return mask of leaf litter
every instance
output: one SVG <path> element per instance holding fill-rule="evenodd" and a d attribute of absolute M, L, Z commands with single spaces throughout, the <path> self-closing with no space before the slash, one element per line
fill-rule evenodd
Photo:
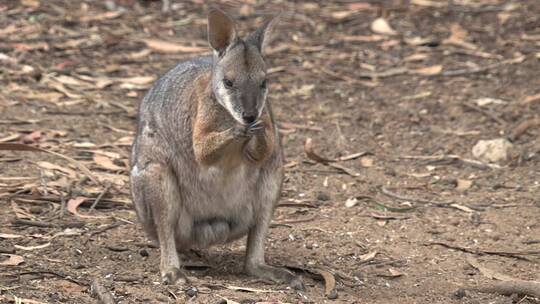
<path fill-rule="evenodd" d="M 511 206 L 513 218 L 523 219 L 511 227 L 524 235 L 537 232 L 534 225 L 527 225 L 535 216 L 534 184 L 527 174 L 537 163 L 538 91 L 529 85 L 538 63 L 538 33 L 526 25 L 532 18 L 529 1 L 461 1 L 411 0 L 410 6 L 362 1 L 323 3 L 281 3 L 284 10 L 295 8 L 299 17 L 283 26 L 288 30 L 268 52 L 275 70 L 269 74 L 278 122 L 284 140 L 289 167 L 283 189 L 285 200 L 315 206 L 320 217 L 310 217 L 315 208 L 293 206 L 299 213 L 282 214 L 284 207 L 276 211 L 280 219 L 291 221 L 306 219 L 320 230 L 304 231 L 302 221 L 273 229 L 269 256 L 290 252 L 299 263 L 321 262 L 333 264 L 331 272 L 339 282 L 340 298 L 347 302 L 353 295 L 367 301 L 381 294 L 372 283 L 379 272 L 354 273 L 358 263 L 363 267 L 376 267 L 387 248 L 380 246 L 381 231 L 392 231 L 393 238 L 383 241 L 404 253 L 410 248 L 399 240 L 415 233 L 421 237 L 430 237 L 420 223 L 432 221 L 449 235 L 464 233 L 464 238 L 482 242 L 487 233 L 473 224 L 487 218 L 496 220 L 500 227 L 485 228 L 496 231 L 513 221 L 496 212 L 500 206 Z M 170 15 L 160 13 L 161 1 L 112 0 L 101 6 L 27 0 L 0 9 L 9 22 L 0 35 L 7 43 L 0 56 L 4 70 L 1 76 L 0 109 L 7 117 L 0 122 L 0 142 L 24 143 L 72 158 L 70 162 L 52 155 L 1 151 L 0 166 L 8 168 L 0 182 L 0 200 L 8 202 L 0 220 L 17 216 L 32 223 L 14 225 L 6 234 L 19 234 L 23 238 L 1 238 L 12 245 L 27 238 L 48 239 L 25 234 L 26 229 L 37 229 L 42 236 L 58 236 L 50 246 L 34 251 L 44 255 L 45 266 L 52 252 L 63 262 L 78 265 L 80 248 L 89 262 L 103 268 L 88 267 L 89 271 L 102 275 L 121 270 L 123 255 L 115 263 L 94 250 L 96 243 L 117 240 L 112 230 L 104 238 L 93 237 L 86 246 L 75 233 L 73 242 L 63 242 L 61 227 L 77 219 L 89 223 L 80 231 L 83 238 L 103 219 L 81 218 L 65 209 L 71 200 L 70 209 L 81 215 L 96 201 L 111 214 L 134 222 L 130 206 L 127 170 L 137 102 L 154 80 L 177 62 L 206 52 L 204 9 L 179 1 L 171 4 Z M 511 158 L 510 163 L 500 166 L 470 159 L 470 141 L 507 136 L 516 146 L 518 155 Z M 441 277 L 459 284 L 464 268 L 454 254 L 434 257 L 437 250 L 414 248 L 420 259 L 437 260 L 437 266 L 409 264 L 410 282 L 437 267 L 449 267 Z M 147 275 L 139 287 L 151 297 L 173 297 L 150 282 L 159 280 L 154 272 L 139 270 L 138 265 L 157 267 L 153 260 L 143 260 L 129 247 L 136 274 Z M 240 16 L 252 26 L 272 10 L 267 4 L 247 1 L 238 5 Z M 299 299 L 287 291 L 256 295 L 263 302 L 294 302 Z M 321 246 L 313 248 L 309 259 L 289 245 L 304 239 L 315 239 Z M 225 286 L 247 286 L 254 289 L 271 289 L 257 283 L 248 284 L 242 279 L 224 279 L 210 275 Z M 415 292 L 429 296 L 447 292 L 447 286 L 432 284 L 433 290 L 415 284 Z M 46 286 L 31 293 L 19 288 L 18 302 L 47 295 Z M 226 289 L 219 292 L 231 302 L 244 302 L 243 292 Z M 464 109 L 458 103 L 467 102 L 507 122 L 501 125 L 478 110 Z M 387 278 L 403 276 L 392 261 L 383 261 Z M 337 116 L 344 138 L 334 146 L 331 130 Z M 33 269 L 35 259 L 30 251 L 26 263 L 5 268 L 12 274 L 20 267 Z M 313 288 L 302 295 L 315 302 L 323 302 L 327 297 Z M 114 292 L 133 300 L 124 283 L 114 282 Z M 389 219 L 404 218 L 417 206 L 422 206 L 421 215 L 404 222 Z M 386 185 L 396 197 L 378 197 L 378 185 Z M 143 235 L 127 227 L 122 227 L 122 236 L 137 239 Z M 504 179 L 520 180 L 519 191 L 511 190 Z M 392 283 L 396 292 L 409 293 L 408 284 Z M 441 190 L 439 180 L 450 177 L 457 182 Z M 309 154 L 301 149 L 307 137 L 313 138 Z M 536 270 L 534 264 L 519 259 L 526 266 L 528 276 Z M 362 252 L 350 251 L 350 245 L 362 241 Z M 309 189 L 325 192 L 329 199 L 321 200 Z M 348 198 L 355 198 L 355 209 L 342 206 Z M 507 244 L 505 235 L 492 241 L 494 246 Z M 66 136 L 53 136 L 52 129 L 69 130 Z M 234 13 L 238 7 L 230 1 L 225 7 Z M 14 297 L 2 296 L 1 301 L 16 302 Z M 516 255 L 496 256 L 502 259 L 517 259 Z M 363 199 L 359 193 L 372 195 L 374 200 Z M 215 293 L 194 299 L 203 302 Z M 62 286 L 55 287 L 59 294 L 66 294 Z M 354 288 L 370 285 L 359 293 Z M 430 208 L 438 202 L 444 208 Z M 95 301 L 85 297 L 79 303 Z M 505 84 L 495 90 L 493 83 Z M 339 34 L 329 30 L 339 26 Z M 374 151 L 374 155 L 354 151 Z M 426 165 L 434 169 L 424 173 Z M 426 33 L 425 24 L 433 25 Z M 317 280 L 326 280 L 317 273 Z"/>

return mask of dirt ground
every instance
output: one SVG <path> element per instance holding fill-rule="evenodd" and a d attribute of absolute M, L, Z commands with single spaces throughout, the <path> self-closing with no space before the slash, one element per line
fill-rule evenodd
<path fill-rule="evenodd" d="M 282 22 L 268 53 L 270 98 L 280 125 L 287 160 L 284 190 L 267 243 L 267 259 L 270 264 L 286 266 L 303 276 L 305 292 L 259 281 L 241 273 L 245 240 L 192 253 L 184 258 L 191 281 L 190 286 L 164 286 L 159 283 L 159 250 L 149 245 L 132 209 L 127 175 L 129 148 L 135 131 L 137 105 L 155 79 L 181 61 L 207 52 L 205 16 L 210 4 L 203 1 L 172 1 L 164 13 L 162 1 L 115 0 L 95 1 L 0 1 L 0 153 L 0 303 L 97 303 L 88 286 L 95 281 L 122 303 L 540 303 L 533 293 L 515 291 L 505 295 L 477 291 L 498 282 L 494 278 L 540 281 L 540 1 L 457 0 L 335 1 L 308 2 L 247 0 L 214 2 L 237 18 L 242 31 L 253 29 L 270 13 L 283 12 Z M 506 158 L 492 163 L 471 152 L 478 141 L 500 138 L 512 143 Z M 21 143 L 58 153 L 7 151 L 21 148 Z"/>

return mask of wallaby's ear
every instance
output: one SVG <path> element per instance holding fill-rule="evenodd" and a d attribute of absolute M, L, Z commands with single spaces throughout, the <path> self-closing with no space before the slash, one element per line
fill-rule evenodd
<path fill-rule="evenodd" d="M 279 14 L 265 21 L 264 24 L 251 34 L 250 34 L 246 40 L 252 44 L 258 47 L 259 51 L 264 54 L 266 48 L 272 40 L 274 32 L 276 25 L 279 22 L 280 16 Z"/>
<path fill-rule="evenodd" d="M 222 11 L 218 9 L 211 9 L 208 15 L 208 39 L 210 44 L 212 48 L 222 55 L 229 45 L 230 46 L 237 38 L 237 33 L 235 27 L 234 22 L 227 14 Z"/>

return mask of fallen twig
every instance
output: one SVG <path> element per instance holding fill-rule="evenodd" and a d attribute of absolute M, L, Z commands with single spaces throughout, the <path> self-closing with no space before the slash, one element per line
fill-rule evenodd
<path fill-rule="evenodd" d="M 540 298 L 540 282 L 534 281 L 529 281 L 517 279 L 497 272 L 481 265 L 474 257 L 467 257 L 467 261 L 470 265 L 479 270 L 482 274 L 491 279 L 496 279 L 501 281 L 468 288 L 467 289 L 480 292 L 489 293 L 495 293 L 505 295 L 515 294 L 532 296 Z"/>
<path fill-rule="evenodd" d="M 27 220 L 23 219 L 14 219 L 10 222 L 14 225 L 29 226 L 31 226 L 45 228 L 50 228 L 59 227 L 59 226 L 54 224 L 40 221 Z"/>
<path fill-rule="evenodd" d="M 312 138 L 307 138 L 304 145 L 304 151 L 307 157 L 314 161 L 339 170 L 349 175 L 354 176 L 359 176 L 360 174 L 351 169 L 341 165 L 335 162 L 350 160 L 360 157 L 364 155 L 368 154 L 368 152 L 364 152 L 356 153 L 349 155 L 337 158 L 332 159 L 321 156 L 314 151 L 312 142 Z"/>
<path fill-rule="evenodd" d="M 413 202 L 423 204 L 433 205 L 443 207 L 450 207 L 450 205 L 454 203 L 450 202 L 440 202 L 429 200 L 419 198 L 415 198 L 395 193 L 383 186 L 382 188 L 381 186 L 381 192 L 386 195 L 393 198 L 405 201 Z"/>
<path fill-rule="evenodd" d="M 509 139 L 512 141 L 518 140 L 522 135 L 526 133 L 528 129 L 535 127 L 540 126 L 540 118 L 532 118 L 534 119 L 529 119 L 525 120 L 520 123 L 510 132 Z"/>
<path fill-rule="evenodd" d="M 317 206 L 312 204 L 299 202 L 298 203 L 290 202 L 284 202 L 286 203 L 281 203 L 276 207 L 285 207 L 300 208 L 304 207 L 307 208 L 311 208 L 316 209 L 319 207 Z"/>
<path fill-rule="evenodd" d="M 446 243 L 442 242 L 428 242 L 423 244 L 426 246 L 432 246 L 436 245 L 460 251 L 477 255 L 493 255 L 507 257 L 511 257 L 521 259 L 526 259 L 522 256 L 531 255 L 540 255 L 540 250 L 522 251 L 505 251 L 489 250 L 473 248 L 459 246 Z"/>
<path fill-rule="evenodd" d="M 474 110 L 490 118 L 496 122 L 502 125 L 506 125 L 506 121 L 505 121 L 497 116 L 493 113 L 489 111 L 483 109 L 475 105 L 467 103 L 462 103 L 463 106 L 470 109 Z"/>
<path fill-rule="evenodd" d="M 19 151 L 45 152 L 62 158 L 70 162 L 76 166 L 90 179 L 94 182 L 100 184 L 88 168 L 81 163 L 74 159 L 68 156 L 59 153 L 44 149 L 24 144 L 14 143 L 0 143 L 0 150 Z"/>
<path fill-rule="evenodd" d="M 87 282 L 80 280 L 75 279 L 71 276 L 58 271 L 48 270 L 37 270 L 33 271 L 27 271 L 18 273 L 19 276 L 24 275 L 28 275 L 37 274 L 41 275 L 46 274 L 54 275 L 55 276 L 72 282 L 79 285 L 83 286 L 87 286 L 89 285 Z"/>
<path fill-rule="evenodd" d="M 93 211 L 98 204 L 110 189 L 111 187 L 111 185 L 109 183 L 105 188 L 98 196 L 92 204 L 89 209 L 89 211 Z"/>
<path fill-rule="evenodd" d="M 113 229 L 120 226 L 124 225 L 125 223 L 120 221 L 116 221 L 106 226 L 95 231 L 93 231 L 89 234 L 90 236 L 91 237 L 98 234 L 102 233 L 108 230 Z"/>
<path fill-rule="evenodd" d="M 510 295 L 514 294 L 534 296 L 535 297 L 540 298 L 540 282 L 532 281 L 518 280 L 513 281 L 505 281 L 495 282 L 475 287 L 467 288 L 470 290 L 486 293 L 495 293 L 503 295 Z"/>
<path fill-rule="evenodd" d="M 449 71 L 445 71 L 435 74 L 427 76 L 436 77 L 451 77 L 468 75 L 480 73 L 485 72 L 491 69 L 497 68 L 504 65 L 511 64 L 519 63 L 523 62 L 525 58 L 523 55 L 519 57 L 513 58 L 505 60 L 495 63 L 487 65 L 469 69 L 461 69 Z"/>
<path fill-rule="evenodd" d="M 306 218 L 294 220 L 283 221 L 278 223 L 274 223 L 272 224 L 279 225 L 285 225 L 289 224 L 300 223 L 312 221 L 317 218 L 317 215 L 316 215 Z"/>
<path fill-rule="evenodd" d="M 404 159 L 412 159 L 425 160 L 429 163 L 444 162 L 450 162 L 459 161 L 465 164 L 467 164 L 480 169 L 497 169 L 501 168 L 499 165 L 482 163 L 482 162 L 470 159 L 463 158 L 458 155 L 453 155 L 449 154 L 449 155 L 444 154 L 442 155 L 411 155 L 399 156 L 399 158 Z"/>

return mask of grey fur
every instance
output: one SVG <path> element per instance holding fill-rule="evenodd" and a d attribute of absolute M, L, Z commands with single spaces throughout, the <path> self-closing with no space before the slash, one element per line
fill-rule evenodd
<path fill-rule="evenodd" d="M 281 145 L 271 111 L 270 104 L 266 102 L 266 89 L 260 87 L 265 75 L 264 61 L 258 47 L 236 37 L 221 55 L 217 51 L 213 58 L 200 58 L 181 63 L 160 78 L 144 98 L 139 109 L 138 127 L 131 155 L 131 184 L 133 200 L 138 217 L 149 237 L 159 243 L 161 254 L 160 268 L 164 283 L 185 282 L 188 278 L 182 273 L 177 251 L 229 242 L 248 234 L 245 268 L 249 274 L 279 282 L 287 282 L 298 288 L 302 286 L 301 281 L 284 269 L 267 266 L 264 260 L 264 242 L 275 206 L 278 202 L 283 178 L 283 161 Z M 276 140 L 272 152 L 259 164 L 250 162 L 251 155 L 244 151 L 257 144 L 254 138 L 261 136 L 261 115 L 268 115 L 272 122 L 272 133 Z M 194 142 L 194 125 L 205 119 L 217 126 L 212 136 L 216 137 L 217 148 L 213 150 Z M 225 94 L 220 84 L 224 77 L 235 77 L 235 90 Z M 238 115 L 239 112 L 255 112 L 258 121 L 248 126 Z M 209 163 L 202 163 L 196 156 L 199 151 L 207 152 L 205 160 Z M 223 12 L 209 14 L 210 18 L 228 18 Z M 199 97 L 197 88 L 208 87 L 207 94 Z M 202 105 L 214 114 L 199 113 Z M 216 124 L 211 115 L 217 115 L 220 121 Z M 223 24 L 223 20 L 213 21 L 218 24 Z"/>

